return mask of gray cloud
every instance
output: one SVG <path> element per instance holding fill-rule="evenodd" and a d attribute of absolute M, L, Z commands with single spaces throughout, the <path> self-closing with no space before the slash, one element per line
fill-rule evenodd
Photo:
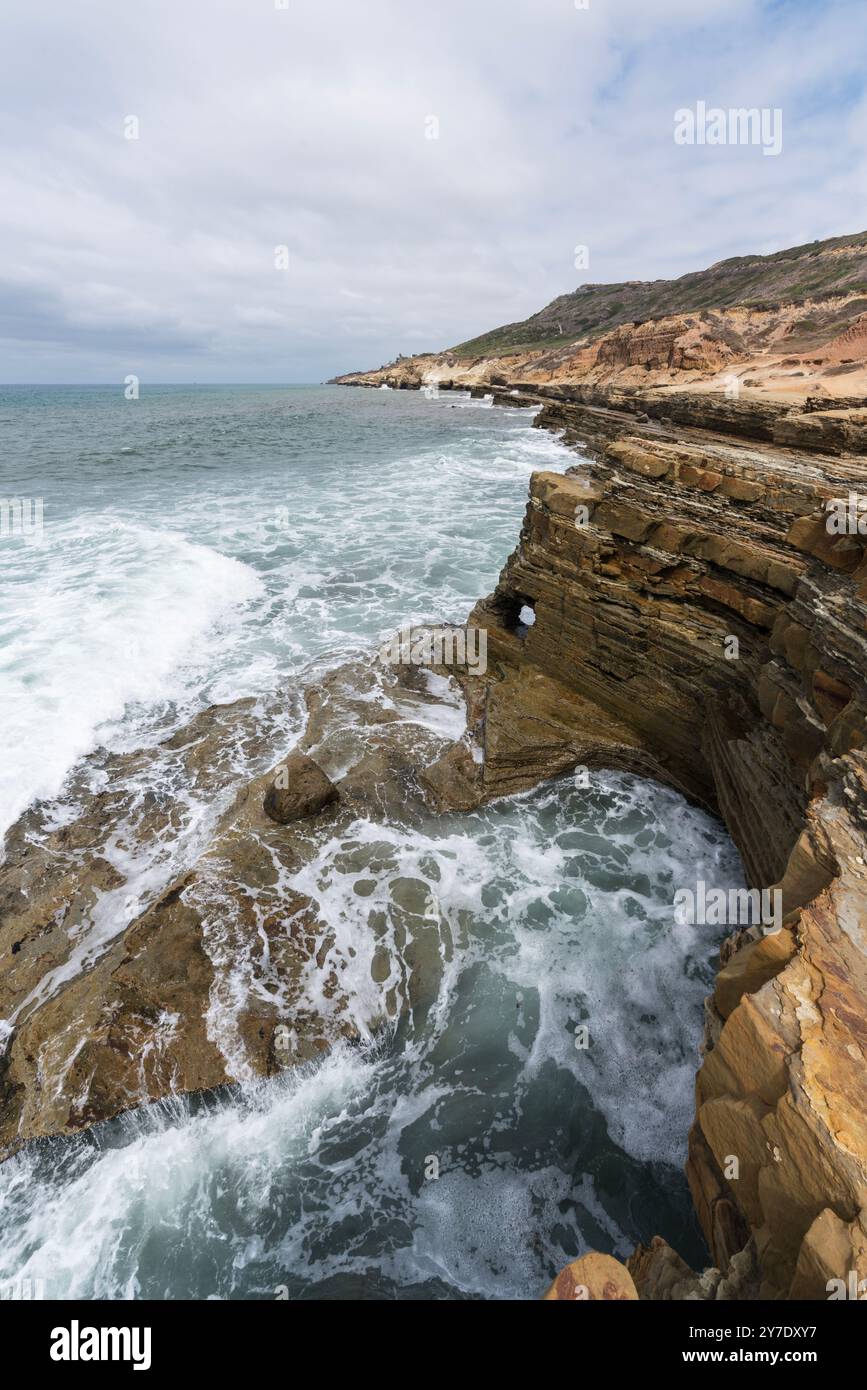
<path fill-rule="evenodd" d="M 865 37 L 857 0 L 820 5 L 752 0 L 592 0 L 586 12 L 567 0 L 446 0 L 435 7 L 412 0 L 292 1 L 283 11 L 270 0 L 149 0 L 121 8 L 102 0 L 80 7 L 7 0 L 0 82 L 5 159 L 0 179 L 0 290 L 8 309 L 0 335 L 0 380 L 121 380 L 129 371 L 151 380 L 313 380 L 405 352 L 440 347 L 533 311 L 583 279 L 607 281 L 677 274 L 732 255 L 865 228 Z M 759 149 L 677 147 L 672 139 L 673 111 L 700 99 L 716 105 L 782 106 L 785 142 L 780 158 L 763 158 Z M 575 244 L 590 246 L 590 271 L 573 269 Z M 135 115 L 141 138 L 124 140 L 124 119 Z M 275 269 L 274 250 L 288 246 L 289 270 Z M 439 120 L 439 139 L 424 138 L 429 115 Z"/>

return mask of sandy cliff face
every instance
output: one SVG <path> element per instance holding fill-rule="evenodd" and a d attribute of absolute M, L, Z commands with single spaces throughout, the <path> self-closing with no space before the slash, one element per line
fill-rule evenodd
<path fill-rule="evenodd" d="M 516 382 L 566 386 L 595 385 L 644 391 L 654 388 L 770 395 L 781 400 L 820 396 L 831 402 L 842 397 L 867 397 L 867 317 L 862 294 L 846 294 L 821 301 L 762 307 L 739 305 L 688 314 L 667 315 L 619 326 L 601 336 L 576 338 L 563 334 L 563 342 L 538 348 L 470 354 L 460 351 L 401 358 L 374 371 L 350 373 L 335 379 L 335 383 L 408 389 L 429 385 L 505 387 Z M 824 331 L 804 327 L 823 323 Z"/>

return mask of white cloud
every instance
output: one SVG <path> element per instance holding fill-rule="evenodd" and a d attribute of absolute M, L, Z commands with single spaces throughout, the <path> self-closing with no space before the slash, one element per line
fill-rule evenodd
<path fill-rule="evenodd" d="M 652 278 L 695 269 L 726 255 L 775 247 L 867 226 L 863 192 L 865 108 L 858 86 L 865 46 L 857 4 L 762 3 L 758 0 L 592 0 L 587 12 L 564 0 L 447 0 L 434 6 L 395 0 L 292 1 L 285 12 L 268 0 L 147 0 L 130 7 L 94 0 L 84 7 L 6 0 L 7 43 L 0 59 L 4 146 L 10 151 L 0 181 L 0 299 L 8 309 L 0 377 L 7 380 L 120 380 L 130 370 L 152 380 L 310 380 L 408 351 L 440 347 L 532 312 L 582 279 Z M 750 148 L 678 148 L 672 140 L 673 112 L 699 99 L 722 105 L 778 105 L 784 108 L 784 149 L 777 160 Z M 572 250 L 579 241 L 591 247 L 590 271 L 575 271 Z M 125 116 L 140 119 L 140 139 L 123 139 Z M 274 248 L 289 247 L 289 270 L 275 269 Z M 425 139 L 426 117 L 439 120 L 439 139 Z"/>

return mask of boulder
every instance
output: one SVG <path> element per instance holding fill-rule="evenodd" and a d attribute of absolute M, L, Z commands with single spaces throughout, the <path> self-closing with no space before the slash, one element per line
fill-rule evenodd
<path fill-rule="evenodd" d="M 314 815 L 338 800 L 338 793 L 333 783 L 314 760 L 305 754 L 295 750 L 273 771 L 272 780 L 264 799 L 264 810 L 271 819 L 280 824 L 288 824 Z"/>

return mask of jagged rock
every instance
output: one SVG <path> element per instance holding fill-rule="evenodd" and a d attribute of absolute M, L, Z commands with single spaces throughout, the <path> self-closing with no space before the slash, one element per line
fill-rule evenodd
<path fill-rule="evenodd" d="M 592 1252 L 566 1265 L 543 1297 L 544 1301 L 637 1301 L 638 1293 L 628 1268 L 611 1256 Z"/>
<path fill-rule="evenodd" d="M 797 944 L 792 930 L 784 929 L 777 933 L 761 937 L 742 946 L 717 973 L 713 998 L 714 1004 L 722 1020 L 727 1018 L 745 994 L 754 993 L 781 971 L 797 950 Z"/>
<path fill-rule="evenodd" d="M 788 1297 L 794 1300 L 826 1299 L 867 1301 L 867 1217 L 864 1213 L 848 1224 L 829 1208 L 825 1208 L 814 1220 L 803 1240 Z"/>
<path fill-rule="evenodd" d="M 650 776 L 660 776 L 661 769 L 640 737 L 625 724 L 613 718 L 557 680 L 530 666 L 506 667 L 499 679 L 464 678 L 469 699 L 481 713 L 480 750 L 484 755 L 476 762 L 467 744 L 457 744 L 420 776 L 439 808 L 467 810 L 485 800 L 518 792 L 575 767 L 616 767 Z M 507 639 L 498 634 L 498 644 Z"/>
<path fill-rule="evenodd" d="M 483 766 L 473 758 L 472 748 L 465 742 L 456 742 L 441 757 L 424 769 L 420 775 L 421 784 L 428 790 L 437 808 L 461 811 L 473 810 L 483 798 L 484 772 Z"/>
<path fill-rule="evenodd" d="M 634 1281 L 639 1297 L 644 1300 L 657 1301 L 679 1300 L 688 1297 L 695 1292 L 699 1285 L 699 1277 L 661 1236 L 654 1236 L 648 1246 L 639 1245 L 626 1262 L 626 1266 Z"/>
<path fill-rule="evenodd" d="M 313 759 L 295 750 L 272 773 L 272 780 L 265 795 L 263 806 L 267 815 L 276 822 L 284 825 L 316 814 L 338 799 L 338 793 L 332 782 Z"/>
<path fill-rule="evenodd" d="M 639 1245 L 626 1264 L 634 1280 L 640 1299 L 651 1301 L 719 1301 L 754 1300 L 758 1295 L 759 1282 L 755 1251 L 752 1241 L 731 1256 L 725 1276 L 718 1268 L 711 1267 L 698 1274 L 660 1237 L 656 1235 L 647 1246 Z"/>

